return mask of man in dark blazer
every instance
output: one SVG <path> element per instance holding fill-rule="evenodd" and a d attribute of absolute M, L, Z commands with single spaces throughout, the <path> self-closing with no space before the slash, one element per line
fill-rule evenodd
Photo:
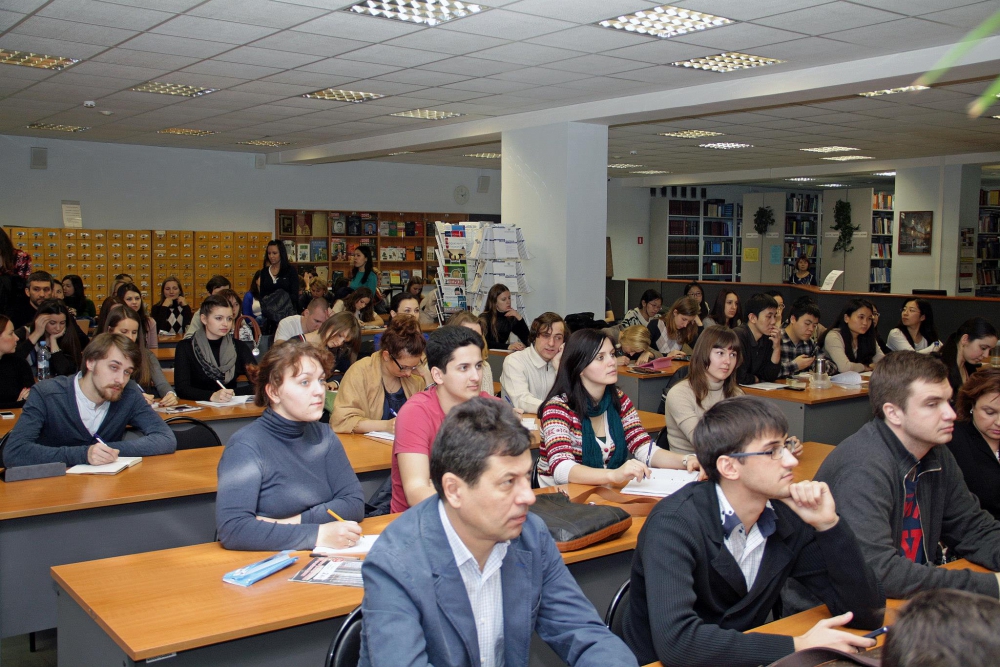
<path fill-rule="evenodd" d="M 365 585 L 360 667 L 391 665 L 434 665 L 438 667 L 527 667 L 534 631 L 571 667 L 636 667 L 636 660 L 625 644 L 605 627 L 567 569 L 543 521 L 527 511 L 535 499 L 527 477 L 532 465 L 528 433 L 507 403 L 475 397 L 450 411 L 435 441 L 430 462 L 430 476 L 438 493 L 406 511 L 386 528 L 366 558 L 362 569 Z"/>
<path fill-rule="evenodd" d="M 876 642 L 835 629 L 841 625 L 870 629 L 882 626 L 885 597 L 875 575 L 866 563 L 852 531 L 839 516 L 827 484 L 808 481 L 793 483 L 792 471 L 798 463 L 787 445 L 787 421 L 778 409 L 762 398 L 741 397 L 720 402 L 707 411 L 694 431 L 695 451 L 709 481 L 689 484 L 656 505 L 640 532 L 632 566 L 630 598 L 623 625 L 626 642 L 643 665 L 659 660 L 666 667 L 752 667 L 773 662 L 802 648 L 822 646 L 852 651 Z M 742 633 L 767 622 L 788 576 L 796 579 L 827 604 L 835 617 L 821 621 L 801 637 Z"/>
<path fill-rule="evenodd" d="M 96 337 L 83 351 L 84 370 L 77 375 L 56 377 L 37 383 L 33 388 L 18 420 L 10 434 L 3 453 L 4 466 L 11 467 L 63 461 L 68 466 L 80 464 L 100 465 L 114 462 L 118 456 L 147 456 L 175 452 L 176 438 L 171 430 L 146 402 L 140 388 L 129 378 L 141 362 L 141 351 L 135 343 L 122 335 L 107 333 Z M 135 439 L 122 440 L 127 426 L 131 426 L 144 435 Z"/>

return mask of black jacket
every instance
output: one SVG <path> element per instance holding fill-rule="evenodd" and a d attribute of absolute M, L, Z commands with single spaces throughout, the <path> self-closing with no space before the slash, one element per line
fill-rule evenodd
<path fill-rule="evenodd" d="M 769 537 L 756 580 L 750 592 L 738 564 L 725 545 L 718 501 L 714 482 L 691 483 L 655 505 L 640 533 L 632 564 L 630 598 L 623 625 L 625 640 L 642 665 L 660 660 L 665 667 L 754 667 L 778 660 L 795 650 L 792 637 L 742 632 L 763 624 L 779 599 L 781 589 L 788 577 L 793 577 L 829 605 L 832 614 L 855 612 L 851 627 L 868 629 L 882 626 L 885 597 L 875 575 L 865 563 L 853 532 L 843 518 L 831 529 L 817 533 L 782 502 L 772 502 L 778 520 L 775 532 Z"/>
<path fill-rule="evenodd" d="M 771 339 L 763 336 L 758 340 L 754 340 L 754 336 L 746 323 L 735 328 L 734 332 L 739 339 L 742 347 L 743 360 L 741 365 L 737 370 L 737 380 L 739 384 L 744 385 L 753 384 L 759 382 L 773 382 L 778 378 L 781 368 L 780 359 L 778 363 L 772 363 L 773 345 Z"/>
<path fill-rule="evenodd" d="M 948 447 L 962 471 L 966 484 L 971 492 L 978 498 L 981 506 L 996 518 L 1000 520 L 1000 463 L 992 450 L 971 420 L 967 422 L 956 422 L 952 440 Z"/>
<path fill-rule="evenodd" d="M 260 295 L 260 301 L 276 290 L 281 289 L 287 292 L 291 303 L 293 307 L 298 304 L 299 288 L 299 276 L 294 266 L 290 265 L 285 270 L 280 272 L 276 282 L 272 279 L 267 268 L 262 269 L 259 289 Z"/>
<path fill-rule="evenodd" d="M 208 401 L 219 388 L 218 384 L 206 375 L 198 362 L 193 349 L 193 338 L 187 338 L 177 344 L 175 355 L 175 394 L 182 399 Z M 225 387 L 234 391 L 236 395 L 245 395 L 253 393 L 250 389 L 238 388 L 238 377 L 245 374 L 247 365 L 258 364 L 246 342 L 235 340 L 237 357 L 234 377 Z M 220 341 L 209 341 L 217 363 L 221 346 Z"/>
<path fill-rule="evenodd" d="M 485 340 L 488 349 L 494 349 L 507 350 L 509 345 L 508 340 L 511 333 L 515 334 L 526 346 L 530 345 L 529 340 L 530 332 L 528 326 L 523 319 L 518 319 L 499 315 L 496 319 L 496 335 L 487 327 L 488 330 L 484 332 Z"/>

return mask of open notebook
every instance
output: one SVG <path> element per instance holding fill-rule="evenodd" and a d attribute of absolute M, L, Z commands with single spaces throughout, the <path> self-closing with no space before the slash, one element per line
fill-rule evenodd
<path fill-rule="evenodd" d="M 66 474 L 83 474 L 114 475 L 141 462 L 143 457 L 127 457 L 119 456 L 117 460 L 109 464 L 95 465 L 82 464 L 73 466 L 66 470 Z"/>
<path fill-rule="evenodd" d="M 650 477 L 639 482 L 631 481 L 622 489 L 621 493 L 625 494 L 658 497 L 664 497 L 670 495 L 689 483 L 697 480 L 699 472 L 692 472 L 670 469 L 653 469 Z"/>

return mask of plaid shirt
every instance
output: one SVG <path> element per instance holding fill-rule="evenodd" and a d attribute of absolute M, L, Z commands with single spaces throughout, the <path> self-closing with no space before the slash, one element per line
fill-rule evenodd
<path fill-rule="evenodd" d="M 781 350 L 780 372 L 779 377 L 782 378 L 790 377 L 801 372 L 794 360 L 798 356 L 803 355 L 807 357 L 815 357 L 822 351 L 818 344 L 811 339 L 800 342 L 796 344 L 792 342 L 787 332 L 783 330 L 780 344 Z M 831 371 L 831 375 L 837 372 L 835 365 Z M 833 364 L 832 359 L 829 363 Z"/>

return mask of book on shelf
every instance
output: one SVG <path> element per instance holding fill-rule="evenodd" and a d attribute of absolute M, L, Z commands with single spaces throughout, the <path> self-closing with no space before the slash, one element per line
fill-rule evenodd
<path fill-rule="evenodd" d="M 696 220 L 670 220 L 668 223 L 668 233 L 672 236 L 697 236 L 699 233 L 699 222 Z"/>
<path fill-rule="evenodd" d="M 279 214 L 279 234 L 283 236 L 295 236 L 295 216 L 288 214 Z"/>
<path fill-rule="evenodd" d="M 297 244 L 296 262 L 310 262 L 310 243 L 306 242 Z"/>
<path fill-rule="evenodd" d="M 893 207 L 893 195 L 889 193 L 879 192 L 874 192 L 872 200 L 872 208 L 876 210 L 891 210 Z"/>
<path fill-rule="evenodd" d="M 311 234 L 314 236 L 319 236 L 326 237 L 328 234 L 328 218 L 326 212 L 313 212 L 311 218 Z"/>
<path fill-rule="evenodd" d="M 699 255 L 699 243 L 698 239 L 668 238 L 668 255 Z"/>
<path fill-rule="evenodd" d="M 1000 233 L 1000 212 L 981 212 L 978 225 L 978 233 Z"/>
<path fill-rule="evenodd" d="M 390 271 L 380 271 L 380 276 L 379 285 L 382 287 L 389 287 L 391 283 L 391 276 Z"/>
<path fill-rule="evenodd" d="M 699 217 L 701 213 L 701 202 L 695 201 L 676 200 L 672 199 L 668 205 L 668 215 Z"/>
<path fill-rule="evenodd" d="M 411 248 L 413 255 L 413 261 L 422 261 L 424 253 L 423 252 L 423 246 L 418 245 Z"/>
<path fill-rule="evenodd" d="M 295 233 L 299 236 L 308 236 L 312 235 L 311 218 L 305 211 L 298 211 L 295 216 Z"/>
<path fill-rule="evenodd" d="M 289 261 L 296 261 L 296 245 L 295 241 L 289 240 L 283 240 L 282 243 L 284 244 Z"/>
<path fill-rule="evenodd" d="M 329 282 L 329 267 L 324 264 L 315 266 L 315 276 L 325 282 Z"/>
<path fill-rule="evenodd" d="M 346 234 L 346 216 L 341 213 L 330 214 L 329 222 L 331 233 L 337 235 L 342 235 Z"/>
<path fill-rule="evenodd" d="M 785 235 L 815 236 L 817 233 L 817 221 L 812 219 L 805 219 L 787 218 L 785 222 Z"/>
<path fill-rule="evenodd" d="M 813 194 L 790 194 L 786 196 L 786 212 L 794 212 L 817 213 L 819 209 L 819 195 Z"/>
<path fill-rule="evenodd" d="M 871 283 L 887 283 L 891 282 L 891 267 L 871 267 L 870 272 Z"/>
<path fill-rule="evenodd" d="M 374 250 L 377 246 L 375 238 L 361 237 L 360 238 L 348 239 L 346 245 L 348 258 L 362 245 L 370 247 Z"/>
<path fill-rule="evenodd" d="M 420 269 L 413 269 L 411 272 L 411 277 L 415 279 L 419 278 L 420 279 L 424 278 L 423 277 L 423 271 Z"/>
<path fill-rule="evenodd" d="M 315 262 L 324 262 L 328 261 L 329 255 L 328 247 L 326 239 L 315 239 L 309 242 L 310 250 L 310 261 Z"/>
<path fill-rule="evenodd" d="M 331 287 L 335 283 L 340 279 L 345 277 L 344 271 L 340 270 L 334 270 L 330 277 L 331 283 Z"/>
<path fill-rule="evenodd" d="M 401 269 L 399 273 L 400 273 L 400 280 L 402 284 L 408 283 L 411 277 L 411 272 L 405 269 Z"/>
<path fill-rule="evenodd" d="M 980 206 L 1000 206 L 1000 190 L 980 190 Z"/>
<path fill-rule="evenodd" d="M 366 235 L 376 235 L 378 231 L 379 222 L 374 220 L 362 220 L 362 233 Z"/>
<path fill-rule="evenodd" d="M 347 234 L 351 236 L 359 236 L 362 232 L 362 222 L 360 216 L 356 215 L 349 215 L 346 219 Z"/>
<path fill-rule="evenodd" d="M 344 238 L 332 238 L 330 242 L 330 261 L 335 262 L 347 261 L 349 258 L 347 254 L 347 240 Z"/>
<path fill-rule="evenodd" d="M 712 240 L 706 239 L 703 243 L 703 255 L 732 255 L 733 249 L 733 243 L 729 240 Z"/>
<path fill-rule="evenodd" d="M 727 203 L 723 200 L 706 200 L 704 203 L 704 213 L 705 217 L 720 218 L 733 218 L 734 208 L 734 203 Z"/>
<path fill-rule="evenodd" d="M 871 253 L 870 257 L 873 259 L 891 259 L 892 255 L 891 256 L 892 243 L 871 243 Z"/>
<path fill-rule="evenodd" d="M 707 236 L 732 236 L 732 223 L 730 222 L 718 220 L 704 220 L 703 233 Z"/>
<path fill-rule="evenodd" d="M 893 221 L 892 217 L 873 217 L 872 224 L 872 234 L 881 235 L 892 235 L 892 227 Z"/>

